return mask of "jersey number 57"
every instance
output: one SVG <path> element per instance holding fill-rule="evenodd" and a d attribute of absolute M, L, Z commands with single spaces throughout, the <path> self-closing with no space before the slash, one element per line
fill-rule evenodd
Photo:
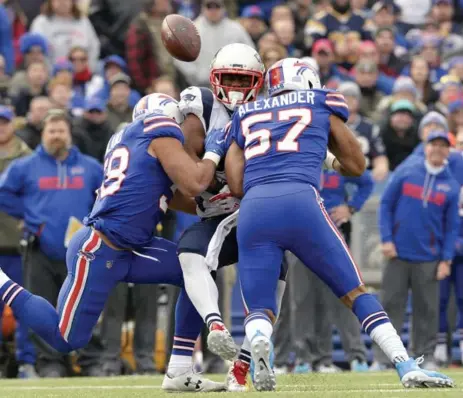
<path fill-rule="evenodd" d="M 282 139 L 277 142 L 276 150 L 283 152 L 299 152 L 299 144 L 298 139 L 303 132 L 312 122 L 312 111 L 309 109 L 293 109 L 280 110 L 275 116 L 272 112 L 261 113 L 250 116 L 241 121 L 241 130 L 246 139 L 244 155 L 247 160 L 257 156 L 261 156 L 268 152 L 272 145 L 271 131 L 265 128 L 252 131 L 252 126 L 258 123 L 271 122 L 285 122 L 293 118 L 297 119 L 292 126 L 286 133 Z M 258 143 L 251 146 L 256 140 Z"/>

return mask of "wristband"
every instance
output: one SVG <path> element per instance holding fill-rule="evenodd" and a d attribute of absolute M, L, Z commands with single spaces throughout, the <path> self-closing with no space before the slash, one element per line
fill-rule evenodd
<path fill-rule="evenodd" d="M 333 164 L 336 159 L 336 158 L 331 152 L 327 151 L 326 157 L 324 161 L 325 167 L 329 170 L 334 170 L 333 165 Z"/>
<path fill-rule="evenodd" d="M 203 160 L 210 160 L 215 163 L 216 167 L 217 167 L 221 160 L 221 157 L 217 154 L 213 152 L 209 151 L 208 153 L 207 151 L 203 157 Z"/>

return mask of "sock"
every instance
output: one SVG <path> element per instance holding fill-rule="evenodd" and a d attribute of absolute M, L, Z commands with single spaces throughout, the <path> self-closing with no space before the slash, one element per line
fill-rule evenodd
<path fill-rule="evenodd" d="M 246 318 L 244 322 L 246 335 L 249 341 L 252 341 L 252 338 L 259 332 L 270 340 L 273 332 L 273 325 L 269 317 L 265 313 L 256 311 L 257 312 L 251 311 L 249 315 Z"/>
<path fill-rule="evenodd" d="M 445 332 L 439 332 L 437 336 L 437 344 L 446 344 L 447 342 L 447 333 Z"/>
<path fill-rule="evenodd" d="M 171 356 L 169 362 L 167 372 L 170 375 L 175 377 L 186 373 L 191 372 L 193 364 L 193 357 L 195 342 L 195 340 L 174 336 L 173 348 Z"/>
<path fill-rule="evenodd" d="M 0 297 L 3 302 L 11 307 L 17 319 L 26 327 L 30 328 L 48 344 L 53 348 L 63 353 L 68 353 L 80 347 L 73 347 L 65 341 L 60 332 L 59 327 L 59 316 L 54 307 L 42 297 L 33 295 L 22 287 L 10 280 L 4 281 L 4 273 L 0 271 L 0 277 L 3 283 L 0 280 Z"/>
<path fill-rule="evenodd" d="M 241 347 L 238 357 L 239 360 L 248 365 L 250 365 L 251 359 L 251 352 L 250 354 L 251 347 L 250 343 L 246 335 L 245 338 Z"/>
<path fill-rule="evenodd" d="M 219 296 L 216 284 L 212 277 L 208 268 L 204 257 L 198 254 L 190 253 L 180 253 L 179 258 L 183 273 L 185 289 L 191 301 L 202 318 L 209 328 L 211 322 L 219 322 L 223 323 L 218 306 L 218 300 Z"/>
<path fill-rule="evenodd" d="M 410 358 L 397 332 L 391 323 L 386 313 L 380 303 L 370 294 L 363 294 L 355 299 L 352 309 L 359 320 L 366 333 L 369 334 L 372 339 L 382 350 L 392 363 L 404 362 Z"/>

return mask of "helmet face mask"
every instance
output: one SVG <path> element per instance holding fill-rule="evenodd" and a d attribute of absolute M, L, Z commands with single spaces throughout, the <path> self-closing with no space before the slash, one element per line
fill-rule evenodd
<path fill-rule="evenodd" d="M 225 105 L 228 109 L 233 110 L 238 105 L 255 100 L 263 83 L 264 72 L 265 68 L 259 54 L 252 48 L 244 44 L 236 43 L 225 46 L 219 50 L 211 63 L 210 80 L 216 98 Z"/>
<path fill-rule="evenodd" d="M 165 116 L 172 119 L 179 124 L 183 122 L 184 118 L 178 107 L 178 102 L 173 98 L 165 94 L 155 93 L 144 96 L 138 101 L 133 110 L 132 117 L 132 121 L 142 120 L 146 115 L 153 114 L 157 114 Z"/>

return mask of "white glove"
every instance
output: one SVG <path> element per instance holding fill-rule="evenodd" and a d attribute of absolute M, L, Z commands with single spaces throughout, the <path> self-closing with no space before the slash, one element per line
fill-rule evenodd
<path fill-rule="evenodd" d="M 324 169 L 329 170 L 334 170 L 333 166 L 334 160 L 337 158 L 329 151 L 328 150 L 324 161 L 323 164 Z"/>

